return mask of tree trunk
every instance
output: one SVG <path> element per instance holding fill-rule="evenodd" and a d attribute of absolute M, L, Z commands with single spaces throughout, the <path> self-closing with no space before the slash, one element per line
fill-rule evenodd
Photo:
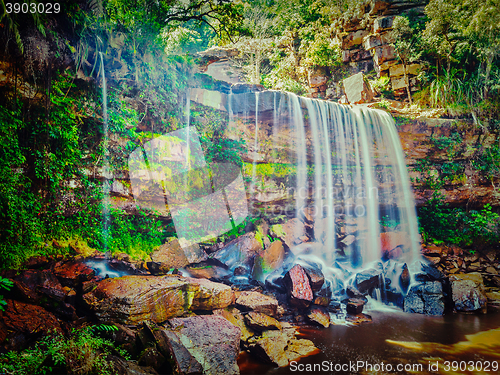
<path fill-rule="evenodd" d="M 407 74 L 407 66 L 404 62 L 403 64 L 404 72 L 404 76 L 405 84 L 410 105 L 412 104 L 412 100 L 410 87 L 409 80 Z"/>

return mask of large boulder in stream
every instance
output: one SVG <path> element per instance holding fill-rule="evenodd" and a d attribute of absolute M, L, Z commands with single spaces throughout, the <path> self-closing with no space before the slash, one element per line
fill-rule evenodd
<path fill-rule="evenodd" d="M 429 282 L 424 282 L 412 286 L 408 292 L 404 300 L 404 312 L 417 313 L 429 315 L 443 315 L 445 308 L 445 297 L 444 299 L 442 284 L 438 281 L 433 281 Z"/>
<path fill-rule="evenodd" d="M 290 299 L 290 303 L 295 306 L 300 308 L 304 308 L 308 307 L 311 303 L 313 299 L 313 293 L 309 281 L 307 274 L 301 266 L 297 264 L 289 270 L 286 274 L 284 278 L 284 283 L 286 287 L 287 293 Z"/>
<path fill-rule="evenodd" d="M 221 249 L 210 254 L 210 258 L 217 260 L 232 270 L 241 265 L 243 265 L 251 268 L 253 265 L 254 258 L 262 252 L 262 244 L 255 238 L 255 233 L 251 232 L 243 235 L 230 242 Z"/>
<path fill-rule="evenodd" d="M 162 245 L 155 249 L 151 256 L 152 261 L 158 270 L 166 273 L 172 268 L 181 268 L 191 263 L 197 263 L 207 260 L 207 255 L 197 244 L 187 248 L 182 248 L 177 238 L 171 238 Z"/>
<path fill-rule="evenodd" d="M 477 311 L 485 313 L 487 312 L 487 298 L 483 281 L 482 274 L 473 271 L 472 273 L 451 275 L 450 280 L 452 292 L 452 297 L 456 311 L 461 312 L 470 312 Z"/>
<path fill-rule="evenodd" d="M 91 292 L 84 295 L 84 301 L 101 322 L 115 322 L 132 325 L 136 325 L 144 321 L 159 323 L 164 322 L 171 318 L 181 316 L 188 310 L 210 310 L 223 308 L 229 306 L 234 300 L 234 294 L 229 286 L 204 279 L 185 278 L 177 275 L 168 275 L 163 277 L 151 276 L 126 276 L 119 278 L 106 279 L 98 283 L 97 287 Z"/>

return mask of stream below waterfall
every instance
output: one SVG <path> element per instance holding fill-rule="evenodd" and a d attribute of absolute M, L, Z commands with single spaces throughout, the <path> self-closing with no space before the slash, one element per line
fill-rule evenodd
<path fill-rule="evenodd" d="M 301 336 L 312 341 L 322 352 L 318 354 L 303 358 L 287 367 L 279 368 L 259 363 L 247 355 L 240 357 L 241 375 L 288 374 L 296 373 L 307 374 L 494 374 L 500 373 L 500 310 L 490 311 L 487 315 L 458 314 L 435 317 L 418 314 L 411 314 L 382 307 L 383 308 L 366 312 L 373 318 L 373 322 L 356 325 L 332 325 L 327 329 L 300 328 Z M 475 337 L 465 338 L 467 334 Z"/>

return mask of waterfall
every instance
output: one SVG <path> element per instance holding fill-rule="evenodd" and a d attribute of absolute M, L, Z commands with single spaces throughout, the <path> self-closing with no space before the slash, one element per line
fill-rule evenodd
<path fill-rule="evenodd" d="M 289 117 L 293 125 L 293 130 L 295 131 L 297 147 L 296 152 L 296 157 L 297 161 L 296 168 L 296 181 L 297 181 L 295 193 L 296 209 L 296 214 L 302 209 L 304 209 L 306 198 L 308 194 L 307 167 L 307 162 L 306 138 L 304 122 L 302 111 L 299 99 L 296 95 L 289 94 Z"/>
<path fill-rule="evenodd" d="M 255 118 L 255 132 L 253 136 L 253 153 L 261 147 L 258 132 L 262 135 L 268 124 L 272 127 L 272 132 L 268 130 L 271 141 L 270 152 L 261 151 L 266 160 L 258 161 L 271 164 L 267 171 L 274 171 L 274 163 L 283 163 L 276 150 L 288 148 L 288 163 L 294 166 L 294 176 L 288 180 L 287 191 L 292 191 L 294 208 L 285 212 L 293 212 L 298 219 L 306 211 L 315 213 L 313 241 L 316 245 L 312 255 L 321 260 L 326 267 L 332 267 L 335 263 L 342 262 L 352 268 L 367 267 L 375 261 L 393 259 L 398 262 L 410 264 L 421 257 L 415 206 L 404 158 L 394 121 L 390 115 L 382 111 L 359 106 L 352 107 L 322 100 L 299 97 L 293 94 L 267 91 L 258 93 L 231 94 L 231 122 L 239 115 L 246 119 L 253 111 Z M 256 184 L 255 156 L 252 167 L 252 185 Z M 258 201 L 263 193 L 254 191 L 251 198 Z"/>
<path fill-rule="evenodd" d="M 103 168 L 102 172 L 103 178 L 102 224 L 103 238 L 103 247 L 105 251 L 109 250 L 108 248 L 111 237 L 110 230 L 110 220 L 111 222 L 110 213 L 110 197 L 111 185 L 110 181 L 112 177 L 109 161 L 108 140 L 109 142 L 108 125 L 107 94 L 107 89 L 105 73 L 104 60 L 102 52 L 100 52 L 102 83 L 103 126 Z"/>

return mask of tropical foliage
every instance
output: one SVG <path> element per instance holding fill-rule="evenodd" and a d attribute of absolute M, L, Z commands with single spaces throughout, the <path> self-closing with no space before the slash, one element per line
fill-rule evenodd
<path fill-rule="evenodd" d="M 451 208 L 444 204 L 443 197 L 436 193 L 429 202 L 429 204 L 419 210 L 420 224 L 421 232 L 425 240 L 429 242 L 455 244 L 463 247 L 496 245 L 500 239 L 499 225 L 500 223 L 500 215 L 492 211 L 492 207 L 488 205 L 479 210 L 466 210 L 462 208 Z"/>
<path fill-rule="evenodd" d="M 171 221 L 157 214 L 129 208 L 128 215 L 121 209 L 109 209 L 109 224 L 103 225 L 103 168 L 108 164 L 113 177 L 127 169 L 127 155 L 153 138 L 184 126 L 187 120 L 185 110 L 187 89 L 194 73 L 194 53 L 211 46 L 234 46 L 241 52 L 238 60 L 250 82 L 263 84 L 267 87 L 306 94 L 310 75 L 319 72 L 337 81 L 349 73 L 342 59 L 338 38 L 346 24 L 355 18 L 360 24 L 366 22 L 368 2 L 361 0 L 241 0 L 136 1 L 126 0 L 81 0 L 61 3 L 61 11 L 54 15 L 7 13 L 5 0 L 0 3 L 0 38 L 5 46 L 0 53 L 10 83 L 0 86 L 0 255 L 0 264 L 4 267 L 18 266 L 26 257 L 37 253 L 54 254 L 71 251 L 70 243 L 82 243 L 86 247 L 127 253 L 146 258 L 149 251 L 173 233 Z M 395 46 L 398 57 L 405 66 L 417 60 L 423 67 L 418 94 L 407 94 L 421 106 L 442 107 L 451 115 L 473 118 L 484 130 L 497 131 L 500 112 L 500 37 L 499 0 L 431 0 L 426 2 L 424 15 L 410 12 L 395 18 L 394 24 Z M 220 136 L 228 121 L 219 112 L 193 107 L 191 125 L 197 127 L 208 162 L 228 161 L 241 165 L 242 142 Z M 492 182 L 498 177 L 498 148 L 494 144 L 474 153 L 473 166 Z M 463 168 L 450 159 L 440 167 L 441 178 L 425 180 L 426 185 L 436 188 L 464 174 Z M 386 98 L 392 98 L 389 80 L 381 78 L 374 82 Z M 107 82 L 107 104 L 101 98 L 105 78 Z M 118 183 L 112 177 L 108 184 L 115 189 Z M 109 132 L 102 131 L 105 122 Z"/>
<path fill-rule="evenodd" d="M 67 374 L 82 375 L 98 374 L 109 375 L 116 374 L 117 372 L 112 361 L 109 357 L 113 355 L 119 355 L 125 358 L 129 358 L 128 354 L 123 350 L 119 348 L 110 340 L 101 337 L 93 332 L 117 328 L 113 326 L 97 326 L 95 327 L 86 327 L 79 329 L 72 329 L 70 335 L 66 338 L 60 331 L 46 336 L 36 343 L 34 347 L 20 352 L 12 351 L 0 356 L 0 369 L 5 372 L 22 375 L 63 373 Z"/>

